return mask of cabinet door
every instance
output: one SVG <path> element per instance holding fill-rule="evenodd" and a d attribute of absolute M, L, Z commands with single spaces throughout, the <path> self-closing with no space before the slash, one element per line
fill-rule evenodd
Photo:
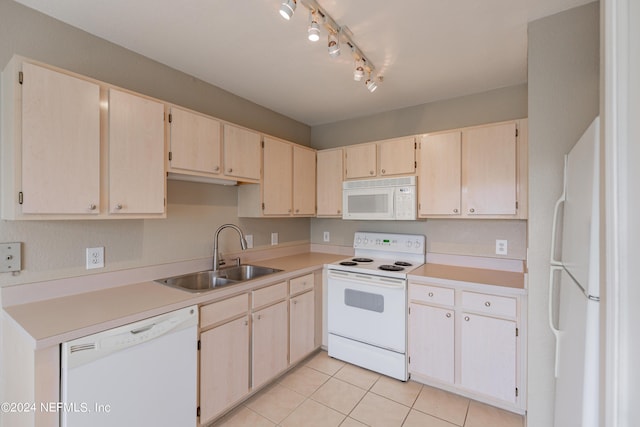
<path fill-rule="evenodd" d="M 419 216 L 440 215 L 460 215 L 461 207 L 461 132 L 454 132 L 444 134 L 428 135 L 422 138 L 419 153 L 419 165 L 420 170 L 418 178 L 419 204 Z"/>
<path fill-rule="evenodd" d="M 292 144 L 266 137 L 264 138 L 263 169 L 263 180 L 262 184 L 263 198 L 263 215 L 290 215 L 292 207 L 292 164 L 293 160 L 292 153 Z"/>
<path fill-rule="evenodd" d="M 343 171 L 343 149 L 336 149 L 334 150 L 317 151 L 317 216 L 327 216 L 342 217 L 342 193 Z"/>
<path fill-rule="evenodd" d="M 314 150 L 293 146 L 293 214 L 298 215 L 311 216 L 315 215 L 316 207 L 316 153 Z"/>
<path fill-rule="evenodd" d="M 164 105 L 159 102 L 110 88 L 109 93 L 109 212 L 117 214 L 163 214 L 165 210 L 165 182 L 164 139 Z"/>
<path fill-rule="evenodd" d="M 461 330 L 461 356 L 460 379 L 462 387 L 512 403 L 516 403 L 516 322 L 466 313 L 462 313 Z"/>
<path fill-rule="evenodd" d="M 243 317 L 201 333 L 200 367 L 200 416 L 202 424 L 213 418 L 238 401 L 249 392 L 249 334 L 248 317 Z"/>
<path fill-rule="evenodd" d="M 466 215 L 516 215 L 516 192 L 517 188 L 516 165 L 516 123 L 510 123 L 506 124 L 482 127 L 468 130 L 463 132 L 462 164 L 463 200 L 463 210 Z"/>
<path fill-rule="evenodd" d="M 454 384 L 454 365 L 455 361 L 454 350 L 454 314 L 452 310 L 411 303 L 409 321 L 409 352 L 410 360 L 409 369 L 411 373 L 427 376 L 450 384 Z"/>
<path fill-rule="evenodd" d="M 377 164 L 377 147 L 375 143 L 367 144 L 352 146 L 345 147 L 345 176 L 347 179 L 362 178 L 371 178 L 376 176 Z"/>
<path fill-rule="evenodd" d="M 100 90 L 97 84 L 89 82 L 28 63 L 23 63 L 22 104 L 22 189 L 23 197 L 22 212 L 26 214 L 75 214 L 98 213 L 100 208 Z"/>
<path fill-rule="evenodd" d="M 245 178 L 256 181 L 260 180 L 261 174 L 261 137 L 259 133 L 254 132 L 227 124 L 223 126 L 224 131 L 223 136 L 224 160 L 224 174 L 230 177 L 241 178 Z"/>
<path fill-rule="evenodd" d="M 415 158 L 416 145 L 414 137 L 409 138 L 395 139 L 378 143 L 379 155 L 379 175 L 381 176 L 414 174 L 416 169 L 416 156 Z"/>
<path fill-rule="evenodd" d="M 290 363 L 294 363 L 311 353 L 315 348 L 315 317 L 314 308 L 315 304 L 313 291 L 309 291 L 290 299 Z"/>
<path fill-rule="evenodd" d="M 252 387 L 256 388 L 273 378 L 287 367 L 288 339 L 287 331 L 288 323 L 287 303 L 283 301 L 274 305 L 258 311 L 252 314 L 253 325 L 252 346 Z"/>
<path fill-rule="evenodd" d="M 221 126 L 220 122 L 209 117 L 177 108 L 172 106 L 171 111 L 170 136 L 170 168 L 179 172 L 183 171 L 217 175 L 221 173 Z"/>

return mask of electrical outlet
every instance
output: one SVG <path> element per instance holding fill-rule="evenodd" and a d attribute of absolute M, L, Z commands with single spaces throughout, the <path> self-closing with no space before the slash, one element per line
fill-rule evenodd
<path fill-rule="evenodd" d="M 276 232 L 272 233 L 271 234 L 271 245 L 277 245 L 278 243 L 278 233 Z"/>
<path fill-rule="evenodd" d="M 330 242 L 330 233 L 329 231 L 325 231 L 324 233 L 323 231 L 323 241 L 326 242 Z"/>
<path fill-rule="evenodd" d="M 86 269 L 104 268 L 104 247 L 97 247 L 93 248 L 86 248 Z"/>
<path fill-rule="evenodd" d="M 4 243 L 0 244 L 0 272 L 16 272 L 21 271 L 21 242 L 16 242 L 14 243 Z"/>
<path fill-rule="evenodd" d="M 247 243 L 247 249 L 253 248 L 253 235 L 247 234 L 249 235 L 245 235 L 245 239 Z"/>
<path fill-rule="evenodd" d="M 506 240 L 496 240 L 496 246 L 495 253 L 498 255 L 507 255 L 508 253 L 508 241 Z"/>

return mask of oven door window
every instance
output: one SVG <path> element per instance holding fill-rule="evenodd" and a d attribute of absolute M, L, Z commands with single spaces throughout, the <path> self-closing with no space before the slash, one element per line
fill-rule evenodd
<path fill-rule="evenodd" d="M 348 306 L 380 313 L 384 313 L 384 298 L 382 295 L 350 289 L 345 289 L 344 298 L 344 303 Z"/>

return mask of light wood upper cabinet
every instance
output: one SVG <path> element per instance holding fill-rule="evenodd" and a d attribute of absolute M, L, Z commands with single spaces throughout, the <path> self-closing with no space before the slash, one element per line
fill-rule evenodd
<path fill-rule="evenodd" d="M 416 149 L 416 142 L 414 137 L 408 137 L 378 142 L 379 158 L 379 176 L 383 177 L 391 175 L 405 175 L 414 174 L 416 170 L 416 159 L 415 155 Z"/>
<path fill-rule="evenodd" d="M 263 211 L 264 215 L 290 215 L 292 208 L 292 186 L 293 160 L 292 147 L 289 143 L 271 138 L 265 136 L 264 141 L 262 190 L 263 196 Z"/>
<path fill-rule="evenodd" d="M 517 198 L 517 166 L 516 126 L 515 122 L 503 124 L 480 127 L 463 131 L 462 138 L 462 173 L 463 209 L 466 215 L 515 215 Z"/>
<path fill-rule="evenodd" d="M 304 148 L 300 146 L 294 145 L 293 148 L 293 215 L 306 216 L 313 216 L 316 212 L 316 151 L 311 149 Z"/>
<path fill-rule="evenodd" d="M 261 177 L 261 136 L 259 133 L 224 123 L 223 128 L 224 175 L 235 178 L 258 182 Z"/>
<path fill-rule="evenodd" d="M 441 215 L 460 215 L 461 209 L 461 132 L 455 132 L 423 136 L 420 144 L 419 155 L 418 193 L 419 201 L 418 216 Z"/>
<path fill-rule="evenodd" d="M 172 106 L 170 110 L 170 124 L 169 171 L 173 172 L 207 176 L 209 175 L 218 176 L 222 173 L 221 150 L 221 122 L 205 115 Z"/>
<path fill-rule="evenodd" d="M 163 214 L 165 210 L 164 116 L 164 105 L 158 102 L 122 91 L 109 89 L 109 213 L 114 214 Z"/>
<path fill-rule="evenodd" d="M 343 149 L 322 150 L 317 152 L 317 217 L 342 217 L 342 193 L 343 171 Z"/>
<path fill-rule="evenodd" d="M 344 147 L 345 158 L 345 173 L 344 175 L 346 179 L 369 178 L 374 178 L 377 174 L 377 147 L 375 143 L 371 143 L 365 144 Z"/>
<path fill-rule="evenodd" d="M 98 214 L 100 209 L 100 88 L 98 84 L 27 62 L 22 63 L 14 58 L 3 72 L 3 117 L 2 182 L 3 188 L 2 217 L 6 219 L 27 219 L 21 214 L 73 214 Z M 22 84 L 18 84 L 20 71 L 22 75 Z"/>
<path fill-rule="evenodd" d="M 515 121 L 481 126 L 443 133 L 424 135 L 421 140 L 419 148 L 419 217 L 437 217 L 458 216 L 462 218 L 508 218 L 527 219 L 527 156 L 526 119 Z"/>

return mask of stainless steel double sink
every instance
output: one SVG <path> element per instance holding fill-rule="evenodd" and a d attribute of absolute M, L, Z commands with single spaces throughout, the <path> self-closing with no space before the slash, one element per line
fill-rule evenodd
<path fill-rule="evenodd" d="M 254 265 L 242 264 L 242 265 L 198 272 L 156 280 L 156 282 L 172 287 L 195 293 L 217 289 L 226 286 L 243 282 L 282 271 L 282 270 Z"/>

